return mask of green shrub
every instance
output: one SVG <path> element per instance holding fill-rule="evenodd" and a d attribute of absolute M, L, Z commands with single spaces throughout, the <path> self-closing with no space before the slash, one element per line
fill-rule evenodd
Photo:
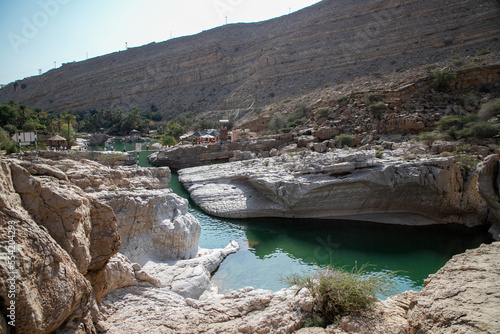
<path fill-rule="evenodd" d="M 455 80 L 456 76 L 448 71 L 446 70 L 437 70 L 433 72 L 433 77 L 432 86 L 436 89 L 441 92 L 445 92 L 450 90 L 451 88 L 451 81 Z"/>
<path fill-rule="evenodd" d="M 419 134 L 418 139 L 422 142 L 426 144 L 429 148 L 431 148 L 433 143 L 441 138 L 441 134 L 437 131 L 434 131 L 430 132 L 424 132 Z"/>
<path fill-rule="evenodd" d="M 0 128 L 0 150 L 5 150 L 7 155 L 14 153 L 18 153 L 19 151 L 19 146 L 16 142 L 12 141 L 9 135 L 9 133 L 4 130 L 5 129 Z"/>
<path fill-rule="evenodd" d="M 484 49 L 479 51 L 476 53 L 476 56 L 480 56 L 489 54 L 492 52 L 488 49 Z"/>
<path fill-rule="evenodd" d="M 460 145 L 456 147 L 456 152 L 459 153 L 466 153 L 470 151 L 471 145 L 469 144 L 462 144 L 464 145 Z"/>
<path fill-rule="evenodd" d="M 160 141 L 162 145 L 167 146 L 174 146 L 178 143 L 177 142 L 173 136 L 167 134 L 162 137 Z"/>
<path fill-rule="evenodd" d="M 273 133 L 277 133 L 282 129 L 286 128 L 287 126 L 287 121 L 283 116 L 279 116 L 270 121 L 268 128 Z"/>
<path fill-rule="evenodd" d="M 281 103 L 284 104 L 288 103 L 294 100 L 292 99 L 294 98 L 288 98 L 284 99 Z"/>
<path fill-rule="evenodd" d="M 475 170 L 479 162 L 479 160 L 471 156 L 465 155 L 463 156 L 461 156 L 456 163 L 457 165 L 466 171 L 470 171 Z"/>
<path fill-rule="evenodd" d="M 347 100 L 349 98 L 345 95 L 338 97 L 336 100 L 337 103 L 340 103 Z"/>
<path fill-rule="evenodd" d="M 496 117 L 500 112 L 500 98 L 498 98 L 498 99 L 490 101 L 482 105 L 482 106 L 478 114 L 481 120 L 486 121 L 493 117 Z"/>
<path fill-rule="evenodd" d="M 297 111 L 297 113 L 296 114 L 301 117 L 305 117 L 309 113 L 310 109 L 311 108 L 304 103 L 300 103 L 296 105 Z"/>
<path fill-rule="evenodd" d="M 368 95 L 366 96 L 368 97 L 366 97 L 369 102 L 376 102 L 381 100 L 381 95 L 377 93 L 373 93 Z"/>
<path fill-rule="evenodd" d="M 316 116 L 320 118 L 324 118 L 328 117 L 329 114 L 332 110 L 330 108 L 326 108 L 326 107 L 324 108 L 319 108 L 316 112 Z"/>
<path fill-rule="evenodd" d="M 450 58 L 453 66 L 460 67 L 465 63 L 464 59 L 459 55 L 455 55 L 451 57 Z"/>
<path fill-rule="evenodd" d="M 13 133 L 17 131 L 17 127 L 15 125 L 11 124 L 8 124 L 4 126 L 4 130 L 8 132 L 9 133 Z"/>
<path fill-rule="evenodd" d="M 382 159 L 383 157 L 383 149 L 378 149 L 375 154 L 375 157 L 379 159 Z"/>
<path fill-rule="evenodd" d="M 491 138 L 498 135 L 499 131 L 498 127 L 492 123 L 484 122 L 475 122 L 470 124 L 463 130 L 458 133 L 462 136 L 460 137 L 471 138 L 475 138 L 480 139 Z"/>
<path fill-rule="evenodd" d="M 306 288 L 310 291 L 312 296 L 319 307 L 312 317 L 306 324 L 309 326 L 319 326 L 324 327 L 337 321 L 340 316 L 350 314 L 357 314 L 363 311 L 371 309 L 377 300 L 376 294 L 380 293 L 386 295 L 394 291 L 393 273 L 372 273 L 368 275 L 365 271 L 368 265 L 364 265 L 359 268 L 356 266 L 350 271 L 343 268 L 336 268 L 329 266 L 312 275 L 300 275 L 296 274 L 282 278 L 282 281 L 292 286 L 296 285 L 302 288 Z"/>
<path fill-rule="evenodd" d="M 347 146 L 351 146 L 354 142 L 356 138 L 354 135 L 344 134 L 340 134 L 335 137 L 335 140 L 340 143 L 342 147 Z"/>
<path fill-rule="evenodd" d="M 462 137 L 464 133 L 462 131 L 468 123 L 476 122 L 479 118 L 479 116 L 472 114 L 467 114 L 469 115 L 461 116 L 454 115 L 450 116 L 446 116 L 439 120 L 436 124 L 439 130 L 446 134 L 449 137 L 456 140 Z"/>
<path fill-rule="evenodd" d="M 388 106 L 383 102 L 379 102 L 369 106 L 369 111 L 375 118 L 380 119 L 382 115 L 388 108 Z"/>

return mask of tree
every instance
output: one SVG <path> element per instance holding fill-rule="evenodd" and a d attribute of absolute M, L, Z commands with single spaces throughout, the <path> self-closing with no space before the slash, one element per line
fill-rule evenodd
<path fill-rule="evenodd" d="M 23 104 L 19 106 L 19 109 L 21 113 L 21 120 L 20 118 L 21 123 L 19 125 L 21 126 L 25 123 L 26 119 L 26 115 L 28 115 L 30 114 L 30 110 L 29 107 Z"/>
<path fill-rule="evenodd" d="M 441 138 L 441 134 L 437 131 L 434 131 L 430 132 L 426 132 L 420 133 L 418 137 L 420 141 L 424 142 L 430 149 L 435 141 L 440 139 Z"/>
<path fill-rule="evenodd" d="M 450 90 L 451 88 L 451 82 L 456 79 L 456 76 L 448 71 L 449 70 L 438 70 L 434 71 L 433 76 L 432 86 L 436 89 L 441 92 L 445 92 Z"/>
<path fill-rule="evenodd" d="M 177 143 L 174 137 L 173 137 L 169 135 L 166 135 L 162 137 L 161 140 L 162 145 L 167 146 L 175 146 Z"/>
<path fill-rule="evenodd" d="M 13 106 L 7 105 L 0 105 L 0 126 L 2 127 L 8 124 L 15 124 L 19 122 L 19 118 L 20 116 L 17 110 L 12 107 Z"/>
<path fill-rule="evenodd" d="M 179 137 L 185 133 L 185 128 L 176 122 L 174 121 L 172 121 L 168 123 L 168 129 L 166 133 L 167 135 L 171 136 L 177 140 L 179 139 Z"/>
<path fill-rule="evenodd" d="M 71 125 L 75 123 L 75 116 L 67 112 L 62 114 L 62 119 L 65 125 L 67 124 L 67 126 L 66 139 L 68 143 L 68 148 L 72 147 L 70 145 L 72 137 L 71 132 Z"/>

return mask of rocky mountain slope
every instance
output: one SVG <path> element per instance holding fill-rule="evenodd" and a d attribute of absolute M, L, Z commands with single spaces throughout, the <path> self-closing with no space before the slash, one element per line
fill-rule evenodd
<path fill-rule="evenodd" d="M 453 54 L 472 55 L 483 49 L 500 50 L 499 35 L 500 4 L 495 0 L 466 0 L 450 2 L 423 0 L 397 1 L 393 0 L 347 1 L 325 0 L 315 5 L 290 15 L 260 23 L 227 25 L 195 35 L 123 51 L 77 63 L 69 63 L 42 75 L 17 81 L 0 90 L 0 102 L 5 103 L 11 100 L 57 112 L 109 108 L 115 104 L 127 110 L 136 107 L 147 110 L 154 106 L 163 112 L 171 109 L 175 113 L 186 111 L 225 110 L 261 106 L 329 84 L 376 72 L 390 72 L 447 59 Z"/>

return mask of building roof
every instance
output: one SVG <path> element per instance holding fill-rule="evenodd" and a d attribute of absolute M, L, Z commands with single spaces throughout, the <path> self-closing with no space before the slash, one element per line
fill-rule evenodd
<path fill-rule="evenodd" d="M 56 136 L 51 137 L 45 141 L 66 141 L 66 138 L 63 137 L 58 135 L 54 135 Z"/>

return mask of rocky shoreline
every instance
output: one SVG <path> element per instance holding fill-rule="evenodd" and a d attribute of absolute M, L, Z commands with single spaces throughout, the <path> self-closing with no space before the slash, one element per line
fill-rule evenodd
<path fill-rule="evenodd" d="M 315 307 L 309 292 L 292 287 L 276 292 L 247 288 L 220 295 L 210 281 L 211 274 L 229 254 L 238 250 L 238 245 L 233 242 L 224 249 L 212 250 L 199 249 L 198 244 L 200 229 L 199 222 L 187 212 L 187 201 L 164 188 L 170 179 L 169 168 L 109 167 L 87 160 L 28 160 L 2 159 L 0 178 L 0 245 L 2 249 L 0 267 L 1 324 L 3 332 L 8 333 L 7 309 L 9 301 L 9 279 L 13 274 L 18 283 L 16 293 L 16 328 L 17 332 L 50 333 L 123 333 L 128 332 L 183 333 L 215 332 L 222 333 L 293 333 L 434 333 L 456 328 L 465 333 L 497 333 L 500 328 L 498 276 L 500 272 L 498 257 L 500 243 L 485 245 L 455 257 L 436 274 L 430 276 L 421 292 L 406 292 L 379 303 L 374 313 L 343 317 L 337 325 L 326 329 L 301 329 Z M 379 162 L 363 163 L 360 153 L 345 156 L 326 171 L 310 153 L 301 153 L 308 166 L 296 164 L 287 156 L 238 163 L 247 164 L 252 171 L 264 167 L 279 169 L 285 181 L 292 177 L 341 179 L 366 169 L 382 170 Z M 400 175 L 399 185 L 407 178 L 438 189 L 437 193 L 450 186 L 448 177 L 454 177 L 458 190 L 472 186 L 471 180 L 460 180 L 447 159 L 431 159 L 421 166 L 415 162 L 393 161 L 388 152 L 383 163 L 393 162 L 392 169 L 420 171 L 425 169 L 427 174 Z M 5 237 L 11 225 L 15 226 L 17 251 L 14 275 L 6 259 L 9 240 Z M 459 192 L 457 196 L 475 210 L 482 210 L 483 206 Z M 487 180 L 495 179 L 494 168 L 480 174 Z M 462 214 L 464 224 L 475 225 L 479 222 Z M 499 161 L 490 158 L 485 167 Z M 234 165 L 217 166 L 223 170 Z"/>

